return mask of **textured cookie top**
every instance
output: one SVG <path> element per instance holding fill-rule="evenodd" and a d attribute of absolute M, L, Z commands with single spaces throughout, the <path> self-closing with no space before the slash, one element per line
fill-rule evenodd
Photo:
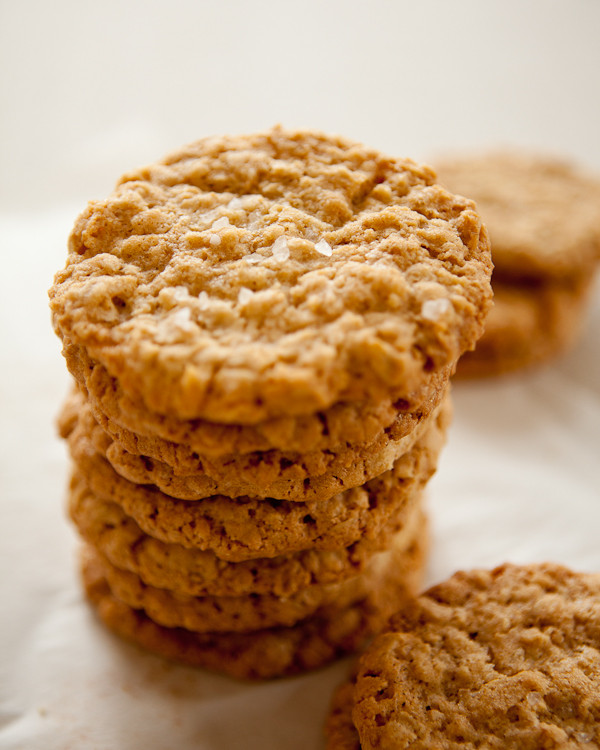
<path fill-rule="evenodd" d="M 600 182 L 579 172 L 569 164 L 553 158 L 507 152 L 498 152 L 439 161 L 436 165 L 440 181 L 452 190 L 475 200 L 490 234 L 496 275 L 527 276 L 549 275 L 558 277 L 575 274 L 587 270 L 600 259 Z"/>
<path fill-rule="evenodd" d="M 390 158 L 341 138 L 277 129 L 261 135 L 204 139 L 157 164 L 124 176 L 108 200 L 90 203 L 71 232 L 67 267 L 57 275 L 50 293 L 55 328 L 64 341 L 67 360 L 83 350 L 118 379 L 121 387 L 158 413 L 250 424 L 275 416 L 307 414 L 340 401 L 410 392 L 434 371 L 452 362 L 479 337 L 490 297 L 491 264 L 486 234 L 472 203 L 434 184 L 434 172 L 410 161 Z"/>
<path fill-rule="evenodd" d="M 491 571 L 461 572 L 427 592 L 392 621 L 391 631 L 379 637 L 362 657 L 357 683 L 353 716 L 363 748 L 503 748 L 592 748 L 600 743 L 600 575 L 575 574 L 556 564 L 521 567 L 506 565 Z"/>

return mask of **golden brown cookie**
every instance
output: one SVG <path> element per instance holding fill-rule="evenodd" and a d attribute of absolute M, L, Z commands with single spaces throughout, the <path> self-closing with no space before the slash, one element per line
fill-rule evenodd
<path fill-rule="evenodd" d="M 348 607 L 363 598 L 371 588 L 377 587 L 381 578 L 389 574 L 390 567 L 394 565 L 397 551 L 404 551 L 414 538 L 415 527 L 410 535 L 400 532 L 391 539 L 389 548 L 373 554 L 362 572 L 340 582 L 325 584 L 311 584 L 284 598 L 270 592 L 263 594 L 248 593 L 238 596 L 193 596 L 146 584 L 135 574 L 115 567 L 98 551 L 88 546 L 87 555 L 99 564 L 114 596 L 135 609 L 142 609 L 155 623 L 168 627 L 180 627 L 196 632 L 244 632 L 278 626 L 291 626 L 328 606 L 335 606 L 340 609 Z"/>
<path fill-rule="evenodd" d="M 120 475 L 137 484 L 153 484 L 171 497 L 188 500 L 197 500 L 219 494 L 233 497 L 246 495 L 304 502 L 325 500 L 346 489 L 363 484 L 370 479 L 390 469 L 396 459 L 410 450 L 426 429 L 449 389 L 447 385 L 416 412 L 401 414 L 369 444 L 339 446 L 337 450 L 312 451 L 302 454 L 274 450 L 241 455 L 229 455 L 216 458 L 197 456 L 191 467 L 181 466 L 173 467 L 155 458 L 129 453 L 97 424 L 82 394 L 74 395 L 75 403 L 66 407 L 69 414 L 75 411 L 78 416 L 78 432 L 84 432 L 99 453 L 106 458 Z"/>
<path fill-rule="evenodd" d="M 600 574 L 577 574 L 559 565 L 549 563 L 525 566 L 504 565 L 492 571 L 461 572 L 425 593 L 391 620 L 390 630 L 376 638 L 361 658 L 353 696 L 353 719 L 362 747 L 392 749 L 441 747 L 453 750 L 528 748 L 594 748 L 600 744 Z"/>
<path fill-rule="evenodd" d="M 411 536 L 418 521 L 422 493 L 414 492 L 374 538 L 361 538 L 350 546 L 328 550 L 306 549 L 295 553 L 269 558 L 260 558 L 239 562 L 228 562 L 219 558 L 212 552 L 164 542 L 144 533 L 133 519 L 126 515 L 120 505 L 102 500 L 93 494 L 84 483 L 75 481 L 70 490 L 69 513 L 83 539 L 102 553 L 117 567 L 135 573 L 146 584 L 194 596 L 238 596 L 250 594 L 271 594 L 281 597 L 289 596 L 310 585 L 336 583 L 361 573 L 374 553 L 390 547 L 392 538 L 400 533 Z"/>
<path fill-rule="evenodd" d="M 461 377 L 478 377 L 499 375 L 542 363 L 567 351 L 577 340 L 592 286 L 593 276 L 583 275 L 579 278 L 561 283 L 543 282 L 536 284 L 506 284 L 499 280 L 494 280 L 494 303 L 486 322 L 486 329 L 475 350 L 465 353 L 459 362 L 456 374 Z"/>
<path fill-rule="evenodd" d="M 391 158 L 342 138 L 277 129 L 258 135 L 204 139 L 156 164 L 124 176 L 109 199 L 90 203 L 71 232 L 67 267 L 57 275 L 50 293 L 53 319 L 70 370 L 89 391 L 94 387 L 84 359 L 101 364 L 125 392 L 154 412 L 227 423 L 254 424 L 276 417 L 314 413 L 341 402 L 402 398 L 427 382 L 434 373 L 453 364 L 479 337 L 491 297 L 489 282 L 491 268 L 487 237 L 473 203 L 436 186 L 433 172 L 410 161 Z"/>
<path fill-rule="evenodd" d="M 86 396 L 97 420 L 108 433 L 129 452 L 152 457 L 174 466 L 192 467 L 201 455 L 214 457 L 274 450 L 303 453 L 315 450 L 326 451 L 347 444 L 353 445 L 370 443 L 399 417 L 421 409 L 434 398 L 436 393 L 444 388 L 453 368 L 444 368 L 432 375 L 426 384 L 403 398 L 395 399 L 388 396 L 376 402 L 337 402 L 327 409 L 314 413 L 288 417 L 273 418 L 253 425 L 223 424 L 199 419 L 185 420 L 152 412 L 123 392 L 116 379 L 109 376 L 105 369 L 86 358 L 83 367 L 88 371 L 87 378 L 93 384 Z"/>
<path fill-rule="evenodd" d="M 470 197 L 475 201 L 489 232 L 496 275 L 515 280 L 537 278 L 552 278 L 556 281 L 592 271 L 600 258 L 600 180 L 585 174 L 566 162 L 553 157 L 506 151 L 499 151 L 436 160 L 436 169 L 440 182 L 461 194 Z"/>
<path fill-rule="evenodd" d="M 352 719 L 352 713 L 354 705 L 354 695 L 356 675 L 354 672 L 350 678 L 335 690 L 331 703 L 325 726 L 326 750 L 361 750 L 360 738 Z"/>
<path fill-rule="evenodd" d="M 277 627 L 246 633 L 197 633 L 180 628 L 167 628 L 159 626 L 140 610 L 131 609 L 113 596 L 100 568 L 89 559 L 83 561 L 83 578 L 87 595 L 105 624 L 120 636 L 164 657 L 190 665 L 220 671 L 240 679 L 263 679 L 290 675 L 320 667 L 345 654 L 356 650 L 372 635 L 379 630 L 393 611 L 401 607 L 420 585 L 427 544 L 426 528 L 420 528 L 409 548 L 396 554 L 395 563 L 377 587 L 371 588 L 363 599 L 346 608 L 328 607 L 291 627 Z"/>
<path fill-rule="evenodd" d="M 493 277 L 494 305 L 486 322 L 485 331 L 474 352 L 467 352 L 458 364 L 457 375 L 476 377 L 512 371 L 541 363 L 567 350 L 578 337 L 592 279 L 600 257 L 600 182 L 580 173 L 568 164 L 547 158 L 513 153 L 492 153 L 442 161 L 438 164 L 440 180 L 455 190 L 474 199 L 489 230 L 495 267 Z"/>
<path fill-rule="evenodd" d="M 166 495 L 155 487 L 134 484 L 117 474 L 106 460 L 99 455 L 85 435 L 74 429 L 68 437 L 69 448 L 75 463 L 74 482 L 83 485 L 102 500 L 118 503 L 128 516 L 132 517 L 144 532 L 162 541 L 203 550 L 211 550 L 220 558 L 234 562 L 262 557 L 273 557 L 307 549 L 333 550 L 348 546 L 362 538 L 374 539 L 386 525 L 391 516 L 398 513 L 414 494 L 420 494 L 423 487 L 435 470 L 438 456 L 444 441 L 449 417 L 448 404 L 445 404 L 421 439 L 412 450 L 397 460 L 392 469 L 362 486 L 338 494 L 326 501 L 302 503 L 260 498 L 215 496 L 196 501 L 177 500 Z"/>

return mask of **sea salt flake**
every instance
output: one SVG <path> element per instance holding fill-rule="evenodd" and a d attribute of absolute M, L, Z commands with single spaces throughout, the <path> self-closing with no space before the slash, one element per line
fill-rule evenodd
<path fill-rule="evenodd" d="M 290 254 L 289 246 L 285 237 L 281 236 L 275 242 L 272 247 L 272 253 L 275 258 L 279 260 L 284 261 L 288 259 Z"/>
<path fill-rule="evenodd" d="M 229 224 L 230 223 L 228 217 L 222 217 L 220 218 L 214 222 L 211 228 L 213 230 L 217 230 L 226 228 Z"/>
<path fill-rule="evenodd" d="M 251 264 L 255 264 L 260 263 L 263 259 L 264 261 L 264 256 L 258 253 L 252 253 L 245 256 L 244 255 L 244 260 Z"/>
<path fill-rule="evenodd" d="M 242 208 L 243 206 L 241 199 L 237 197 L 235 197 L 231 199 L 227 205 L 228 208 L 232 210 L 238 210 Z"/>
<path fill-rule="evenodd" d="M 448 313 L 452 306 L 449 300 L 445 298 L 441 298 L 437 299 L 426 300 L 422 305 L 421 310 L 421 315 L 424 319 L 435 322 Z"/>
<path fill-rule="evenodd" d="M 181 308 L 175 311 L 170 318 L 170 322 L 180 327 L 187 328 L 191 321 L 191 311 L 189 307 L 184 307 L 186 308 Z"/>
<path fill-rule="evenodd" d="M 329 243 L 324 239 L 320 239 L 315 245 L 315 250 L 320 254 L 328 257 L 332 255 L 333 250 Z"/>
<path fill-rule="evenodd" d="M 196 332 L 196 327 L 191 317 L 191 311 L 189 307 L 177 309 L 177 310 L 171 313 L 160 322 L 156 335 L 156 340 L 160 343 L 174 343 L 181 339 L 181 334 Z"/>
<path fill-rule="evenodd" d="M 221 239 L 219 235 L 215 234 L 211 234 L 209 239 L 211 246 L 217 246 L 221 244 Z"/>
<path fill-rule="evenodd" d="M 183 286 L 176 286 L 172 288 L 172 294 L 173 298 L 177 301 L 184 301 L 189 297 L 189 293 L 187 287 Z"/>
<path fill-rule="evenodd" d="M 239 291 L 238 296 L 238 300 L 239 304 L 243 305 L 247 303 L 254 295 L 253 291 L 246 287 L 242 287 Z"/>
<path fill-rule="evenodd" d="M 199 301 L 198 308 L 201 310 L 205 310 L 209 308 L 210 304 L 210 300 L 207 292 L 203 289 L 198 296 L 198 303 Z"/>

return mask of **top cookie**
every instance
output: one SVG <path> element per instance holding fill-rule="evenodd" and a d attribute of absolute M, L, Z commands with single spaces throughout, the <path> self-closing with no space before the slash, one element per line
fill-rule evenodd
<path fill-rule="evenodd" d="M 600 182 L 579 172 L 568 163 L 547 157 L 509 152 L 495 152 L 486 154 L 441 159 L 436 164 L 440 181 L 451 189 L 475 200 L 490 233 L 496 276 L 501 275 L 520 278 L 546 276 L 557 278 L 576 275 L 590 269 L 600 258 Z"/>
<path fill-rule="evenodd" d="M 353 719 L 363 748 L 436 748 L 468 750 L 475 748 L 536 750 L 540 748 L 593 748 L 600 744 L 600 574 L 576 574 L 554 563 L 519 567 L 507 564 L 492 571 L 461 572 L 427 592 L 392 620 L 391 631 L 377 638 L 361 660 L 354 695 Z"/>
<path fill-rule="evenodd" d="M 437 370 L 455 361 L 479 337 L 491 296 L 489 281 L 491 266 L 487 236 L 472 202 L 436 186 L 433 172 L 408 160 L 393 159 L 341 138 L 277 128 L 264 134 L 206 139 L 196 143 L 157 164 L 125 175 L 109 199 L 90 203 L 71 232 L 67 267 L 57 275 L 50 293 L 54 327 L 63 340 L 66 359 L 73 372 L 82 353 L 103 365 L 123 389 L 156 413 L 251 425 L 274 416 L 308 414 L 343 400 L 380 398 L 385 394 L 411 392 Z"/>

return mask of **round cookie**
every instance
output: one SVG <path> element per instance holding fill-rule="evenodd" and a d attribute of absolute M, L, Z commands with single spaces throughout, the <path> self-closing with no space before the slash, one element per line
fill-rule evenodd
<path fill-rule="evenodd" d="M 216 670 L 244 680 L 266 679 L 294 674 L 321 667 L 345 654 L 355 651 L 374 633 L 378 632 L 394 610 L 399 608 L 419 588 L 426 552 L 426 528 L 420 528 L 409 548 L 397 554 L 395 565 L 387 576 L 361 600 L 343 610 L 332 606 L 290 627 L 278 627 L 246 633 L 196 633 L 180 628 L 165 628 L 156 624 L 141 611 L 127 606 L 113 596 L 99 566 L 89 559 L 83 559 L 82 574 L 86 593 L 105 625 L 122 637 L 158 655 L 193 666 Z"/>
<path fill-rule="evenodd" d="M 592 286 L 593 276 L 582 275 L 581 279 L 559 283 L 548 282 L 530 286 L 506 284 L 499 280 L 494 280 L 494 303 L 486 322 L 486 329 L 475 350 L 466 353 L 462 356 L 457 368 L 457 376 L 468 378 L 500 375 L 542 363 L 568 350 L 575 342 L 579 335 L 584 312 Z"/>
<path fill-rule="evenodd" d="M 544 362 L 567 350 L 577 339 L 591 284 L 600 256 L 600 182 L 582 174 L 566 163 L 546 157 L 506 152 L 499 152 L 445 160 L 438 162 L 440 179 L 451 188 L 474 199 L 488 228 L 492 245 L 494 305 L 486 321 L 485 330 L 474 352 L 467 352 L 458 363 L 457 376 L 476 377 L 501 374 Z"/>
<path fill-rule="evenodd" d="M 329 584 L 311 584 L 289 596 L 280 597 L 270 592 L 263 594 L 247 594 L 240 596 L 194 596 L 148 585 L 133 573 L 116 568 L 102 554 L 90 547 L 86 554 L 98 562 L 114 596 L 135 609 L 141 609 L 157 624 L 168 627 L 181 627 L 194 632 L 245 632 L 277 626 L 291 626 L 328 606 L 334 606 L 340 609 L 348 607 L 362 599 L 370 589 L 378 586 L 380 579 L 389 574 L 390 569 L 395 563 L 397 551 L 405 551 L 414 537 L 416 527 L 422 527 L 422 517 L 410 535 L 401 532 L 391 539 L 390 547 L 371 556 L 362 572 L 343 581 Z"/>
<path fill-rule="evenodd" d="M 389 631 L 377 637 L 361 658 L 354 693 L 353 720 L 363 749 L 444 747 L 450 750 L 528 748 L 592 748 L 600 744 L 600 574 L 577 574 L 561 566 L 549 563 L 525 566 L 504 565 L 491 571 L 461 572 L 425 593 L 391 620 Z"/>
<path fill-rule="evenodd" d="M 259 135 L 203 139 L 159 163 L 124 176 L 109 199 L 90 203 L 71 232 L 67 268 L 58 273 L 50 293 L 53 321 L 71 372 L 91 391 L 93 386 L 84 358 L 102 365 L 126 393 L 155 413 L 226 423 L 254 424 L 276 417 L 313 413 L 341 402 L 402 398 L 427 382 L 434 373 L 453 364 L 479 338 L 491 297 L 489 282 L 491 266 L 487 236 L 472 202 L 452 195 L 435 183 L 433 172 L 410 161 L 391 158 L 342 138 L 276 129 Z"/>
<path fill-rule="evenodd" d="M 469 197 L 475 201 L 490 234 L 495 276 L 513 280 L 547 278 L 557 281 L 590 273 L 600 259 L 600 181 L 583 173 L 564 161 L 553 157 L 506 151 L 437 159 L 436 168 L 440 181 L 452 190 Z"/>
<path fill-rule="evenodd" d="M 390 546 L 392 537 L 401 533 L 411 535 L 418 520 L 422 493 L 413 493 L 374 538 L 362 538 L 349 546 L 328 550 L 307 549 L 295 553 L 269 558 L 260 558 L 239 562 L 228 562 L 219 558 L 212 552 L 164 542 L 144 533 L 133 519 L 128 516 L 118 504 L 101 500 L 81 482 L 73 482 L 69 498 L 69 513 L 83 539 L 102 553 L 116 567 L 136 574 L 146 584 L 194 596 L 236 596 L 268 593 L 281 597 L 289 596 L 312 584 L 326 584 L 339 582 L 362 572 L 373 554 Z"/>
<path fill-rule="evenodd" d="M 439 414 L 413 449 L 396 461 L 392 469 L 362 486 L 338 494 L 326 501 L 301 503 L 259 498 L 216 496 L 197 501 L 175 500 L 153 487 L 133 484 L 116 473 L 107 461 L 97 454 L 88 439 L 75 428 L 68 436 L 69 449 L 75 462 L 74 482 L 84 485 L 102 500 L 118 503 L 128 516 L 132 517 L 144 532 L 165 542 L 173 542 L 186 547 L 212 551 L 220 558 L 233 562 L 265 557 L 273 557 L 310 548 L 331 550 L 350 545 L 362 538 L 374 539 L 394 514 L 398 513 L 411 497 L 419 493 L 435 470 L 438 456 L 444 441 L 449 415 L 447 405 Z"/>

